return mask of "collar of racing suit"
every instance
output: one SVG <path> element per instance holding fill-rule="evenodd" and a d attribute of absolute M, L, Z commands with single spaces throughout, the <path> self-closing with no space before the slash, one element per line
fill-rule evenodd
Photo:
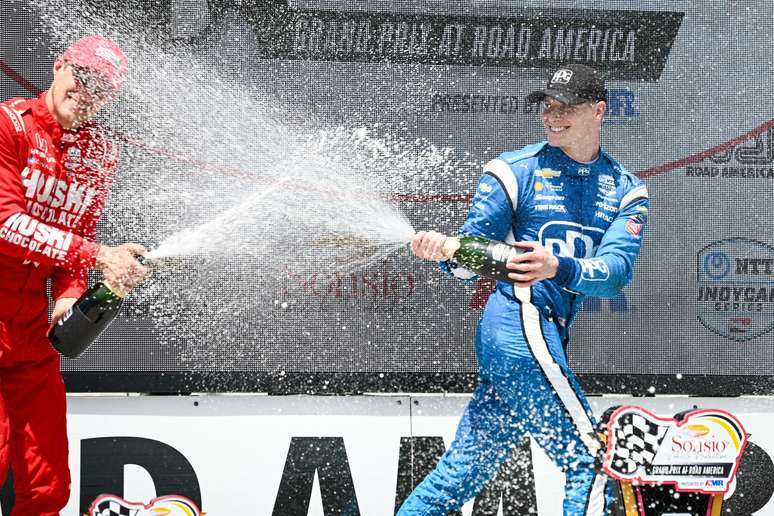
<path fill-rule="evenodd" d="M 31 101 L 31 111 L 37 123 L 51 136 L 53 143 L 58 144 L 61 139 L 64 130 L 55 119 L 46 106 L 45 98 L 48 93 L 49 92 L 45 91 L 36 98 Z"/>
<path fill-rule="evenodd" d="M 561 169 L 561 173 L 566 176 L 588 177 L 594 175 L 607 158 L 607 156 L 603 149 L 599 149 L 597 157 L 593 161 L 586 163 L 576 161 L 570 157 L 562 150 L 558 147 L 547 145 L 546 152 L 552 161 L 553 165 Z"/>

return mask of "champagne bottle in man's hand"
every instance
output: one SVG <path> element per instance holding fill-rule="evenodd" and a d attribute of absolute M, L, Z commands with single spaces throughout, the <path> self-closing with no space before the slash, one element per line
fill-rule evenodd
<path fill-rule="evenodd" d="M 473 271 L 482 276 L 503 281 L 514 282 L 507 277 L 511 271 L 506 268 L 506 263 L 514 256 L 524 253 L 526 251 L 506 243 L 477 236 L 459 236 L 447 238 L 441 250 L 446 260 L 453 260 L 463 267 Z"/>

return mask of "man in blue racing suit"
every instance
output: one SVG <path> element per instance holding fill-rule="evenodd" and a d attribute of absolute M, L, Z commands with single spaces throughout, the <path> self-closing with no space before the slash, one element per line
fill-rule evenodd
<path fill-rule="evenodd" d="M 606 514 L 606 478 L 594 470 L 595 457 L 601 445 L 595 437 L 595 423 L 590 407 L 567 361 L 566 350 L 569 328 L 585 296 L 614 297 L 631 279 L 643 236 L 648 210 L 648 195 L 645 185 L 600 148 L 600 130 L 606 107 L 606 90 L 601 73 L 587 66 L 572 64 L 555 71 L 546 88 L 529 94 L 528 102 L 543 102 L 542 116 L 548 140 L 503 154 L 486 165 L 460 233 L 504 241 L 525 250 L 507 264 L 513 283 L 499 281 L 486 306 L 478 326 L 475 344 L 481 379 L 463 415 L 453 442 L 436 467 L 403 503 L 398 515 L 446 515 L 477 494 L 528 432 L 566 475 L 564 510 L 566 516 Z M 441 261 L 441 268 L 463 279 L 476 279 L 472 272 L 462 269 L 442 254 L 444 234 L 418 231 L 412 242 L 412 249 L 419 258 Z"/>

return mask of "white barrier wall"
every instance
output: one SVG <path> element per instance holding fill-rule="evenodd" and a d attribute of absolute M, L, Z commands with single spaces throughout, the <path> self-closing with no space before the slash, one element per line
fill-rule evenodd
<path fill-rule="evenodd" d="M 143 396 L 88 396 L 69 397 L 70 463 L 73 475 L 72 497 L 63 514 L 78 515 L 100 492 L 109 491 L 130 501 L 147 503 L 156 496 L 176 494 L 200 501 L 204 511 L 211 516 L 243 514 L 278 516 L 340 514 L 378 516 L 393 514 L 397 496 L 403 498 L 410 488 L 412 467 L 417 483 L 451 439 L 468 396 L 367 396 L 335 397 L 234 395 L 165 397 Z M 774 437 L 770 430 L 774 421 L 774 398 L 732 398 L 718 399 L 675 397 L 639 398 L 601 397 L 590 400 L 597 415 L 612 405 L 637 404 L 663 417 L 696 407 L 726 409 L 738 417 L 750 435 L 752 461 L 743 462 L 738 485 L 725 504 L 735 516 L 753 514 L 757 516 L 774 515 L 774 502 L 768 502 L 774 490 Z M 563 477 L 538 448 L 516 461 L 521 471 L 509 473 L 491 492 L 500 490 L 507 503 L 528 504 L 534 498 L 540 516 L 561 516 Z M 481 514 L 488 501 L 481 499 L 476 513 L 473 500 L 464 507 L 462 515 Z"/>

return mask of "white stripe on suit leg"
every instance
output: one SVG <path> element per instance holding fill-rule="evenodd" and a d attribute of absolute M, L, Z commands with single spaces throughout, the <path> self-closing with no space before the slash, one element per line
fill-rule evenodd
<path fill-rule="evenodd" d="M 536 358 L 549 383 L 561 401 L 575 426 L 581 440 L 586 446 L 590 454 L 595 457 L 600 448 L 600 443 L 593 436 L 595 431 L 592 423 L 572 386 L 551 354 L 542 333 L 540 323 L 540 314 L 535 306 L 531 302 L 531 288 L 519 288 L 514 286 L 514 293 L 521 302 L 521 309 L 523 313 L 524 328 L 527 344 Z M 585 516 L 605 516 L 605 497 L 606 477 L 598 474 L 593 479 L 587 498 L 588 502 Z"/>
<path fill-rule="evenodd" d="M 527 344 L 536 358 L 548 381 L 567 411 L 579 434 L 580 439 L 586 446 L 591 455 L 595 456 L 600 447 L 599 441 L 594 437 L 595 429 L 577 394 L 558 364 L 550 353 L 541 330 L 540 314 L 535 306 L 531 302 L 531 288 L 519 288 L 514 286 L 514 293 L 521 302 L 521 308 L 523 312 L 524 328 Z"/>
<path fill-rule="evenodd" d="M 605 516 L 606 502 L 606 492 L 605 494 L 608 478 L 604 475 L 597 473 L 594 478 L 589 491 L 587 508 L 585 516 Z"/>

